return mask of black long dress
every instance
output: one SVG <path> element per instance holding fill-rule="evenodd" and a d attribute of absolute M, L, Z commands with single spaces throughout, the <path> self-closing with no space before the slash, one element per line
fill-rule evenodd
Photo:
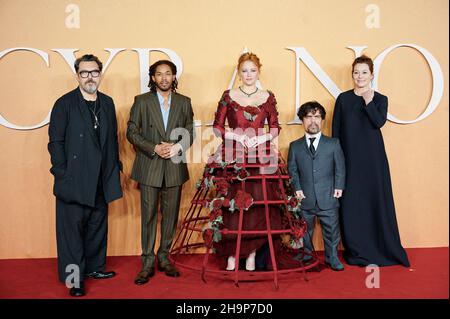
<path fill-rule="evenodd" d="M 341 199 L 341 224 L 345 249 L 344 256 L 348 264 L 364 266 L 371 264 L 386 266 L 400 264 L 409 267 L 409 263 L 406 253 L 401 244 L 396 217 L 389 168 L 382 135 L 380 128 L 385 124 L 387 117 L 388 98 L 375 91 L 373 99 L 367 106 L 363 98 L 355 94 L 353 89 L 340 94 L 337 98 L 333 116 L 332 135 L 340 139 L 345 157 L 346 169 L 346 186 Z"/>

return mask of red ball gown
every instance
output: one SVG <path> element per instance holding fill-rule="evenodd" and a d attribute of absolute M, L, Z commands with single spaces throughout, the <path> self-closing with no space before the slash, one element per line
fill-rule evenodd
<path fill-rule="evenodd" d="M 206 253 L 201 267 L 203 275 L 208 271 L 225 273 L 226 256 L 235 256 L 245 258 L 253 251 L 258 251 L 263 245 L 268 244 L 269 250 L 267 261 L 268 271 L 263 271 L 274 275 L 274 280 L 277 287 L 277 272 L 309 269 L 317 265 L 317 259 L 305 266 L 300 259 L 293 258 L 304 253 L 302 249 L 302 237 L 306 229 L 306 224 L 299 214 L 299 203 L 293 195 L 285 162 L 281 157 L 276 146 L 277 137 L 280 129 L 275 96 L 271 91 L 266 101 L 258 106 L 242 106 L 230 97 L 229 90 L 223 93 L 218 105 L 213 126 L 215 133 L 224 140 L 215 153 L 209 158 L 202 177 L 197 184 L 198 189 L 191 203 L 190 209 L 183 221 L 172 251 L 176 258 L 181 251 L 200 246 L 206 247 Z M 245 149 L 241 144 L 225 138 L 225 121 L 233 132 L 250 137 L 267 133 L 264 128 L 266 121 L 273 139 L 254 148 Z M 219 266 L 214 269 L 208 263 L 211 252 L 220 259 Z M 202 232 L 203 243 L 192 243 L 193 232 Z M 237 284 L 239 270 L 246 269 L 238 266 L 234 272 Z"/>

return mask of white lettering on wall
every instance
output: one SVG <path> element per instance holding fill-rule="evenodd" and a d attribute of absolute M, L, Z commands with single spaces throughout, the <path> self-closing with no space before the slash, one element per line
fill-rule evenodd
<path fill-rule="evenodd" d="M 431 71 L 433 84 L 432 89 L 432 94 L 429 102 L 424 112 L 414 120 L 402 120 L 388 113 L 386 118 L 394 123 L 403 124 L 411 124 L 423 120 L 434 112 L 442 98 L 444 87 L 444 80 L 442 70 L 438 62 L 430 52 L 423 48 L 414 44 L 397 44 L 386 49 L 377 56 L 374 60 L 374 78 L 372 82 L 372 86 L 374 90 L 378 90 L 378 77 L 381 65 L 386 56 L 395 49 L 399 47 L 410 47 L 415 49 L 423 55 L 429 66 Z M 288 47 L 287 49 L 294 51 L 296 54 L 296 89 L 295 100 L 296 114 L 300 105 L 301 96 L 300 95 L 300 61 L 303 61 L 313 74 L 330 93 L 335 99 L 342 92 L 306 50 L 304 47 Z M 346 46 L 353 51 L 356 57 L 360 57 L 367 46 Z M 295 114 L 293 121 L 286 124 L 302 124 Z"/>
<path fill-rule="evenodd" d="M 301 96 L 300 95 L 300 61 L 304 61 L 303 62 L 319 81 L 331 94 L 335 99 L 342 92 L 337 86 L 331 79 L 323 70 L 320 66 L 313 58 L 305 48 L 301 47 L 287 47 L 287 49 L 295 52 L 296 56 L 296 72 L 295 89 L 296 87 L 295 96 L 295 107 L 296 107 L 294 119 L 286 124 L 300 124 L 301 122 L 296 115 L 300 105 Z"/>
<path fill-rule="evenodd" d="M 69 66 L 73 73 L 75 74 L 75 70 L 74 65 L 76 58 L 74 53 L 80 49 L 52 49 L 52 51 L 56 52 L 61 55 L 66 62 Z M 125 50 L 125 48 L 105 48 L 104 50 L 110 53 L 109 57 L 106 63 L 103 64 L 102 74 L 103 73 L 104 74 L 108 68 L 113 59 L 115 58 L 118 53 Z"/>
<path fill-rule="evenodd" d="M 377 56 L 374 60 L 374 72 L 373 87 L 376 91 L 378 87 L 378 78 L 381 65 L 386 56 L 395 49 L 401 47 L 409 47 L 417 50 L 423 55 L 430 68 L 432 76 L 432 94 L 429 102 L 424 112 L 415 119 L 413 120 L 402 120 L 388 113 L 387 120 L 400 124 L 410 124 L 418 122 L 424 119 L 433 113 L 439 104 L 443 94 L 444 86 L 444 80 L 442 70 L 438 62 L 430 52 L 420 46 L 413 44 L 397 44 L 386 49 Z"/>
<path fill-rule="evenodd" d="M 150 52 L 154 51 L 159 52 L 165 53 L 176 66 L 177 70 L 176 76 L 179 81 L 183 71 L 183 64 L 181 59 L 178 54 L 171 50 L 167 48 L 135 48 L 131 50 L 138 52 L 139 57 L 140 73 L 140 92 L 144 93 L 149 91 L 148 82 L 149 84 L 149 71 L 150 63 L 149 65 L 150 57 Z"/>
<path fill-rule="evenodd" d="M 402 120 L 388 113 L 388 120 L 400 124 L 410 124 L 418 122 L 430 116 L 437 108 L 442 98 L 444 89 L 444 79 L 442 70 L 438 62 L 430 52 L 424 48 L 414 44 L 398 44 L 387 48 L 378 55 L 374 60 L 374 79 L 372 83 L 375 90 L 378 88 L 378 77 L 381 66 L 386 56 L 398 47 L 410 47 L 420 52 L 427 62 L 430 68 L 432 77 L 432 92 L 431 97 L 424 111 L 415 120 Z M 296 55 L 295 102 L 295 107 L 296 113 L 300 105 L 301 97 L 300 86 L 300 62 L 303 62 L 306 66 L 333 97 L 336 98 L 342 92 L 304 47 L 287 47 L 286 49 L 293 51 Z M 138 52 L 140 79 L 140 89 L 141 93 L 148 92 L 150 52 L 154 51 L 161 52 L 167 55 L 172 62 L 177 66 L 177 78 L 180 79 L 183 71 L 183 64 L 181 59 L 177 53 L 170 49 L 166 48 L 136 48 L 131 50 Z M 22 126 L 11 123 L 4 117 L 0 113 L 0 125 L 13 129 L 20 130 L 30 130 L 39 128 L 49 123 L 51 109 L 45 119 L 36 125 L 26 126 Z M 47 67 L 50 66 L 48 54 L 41 50 L 33 48 L 23 47 L 16 47 L 0 51 L 0 59 L 8 54 L 18 51 L 28 51 L 38 55 L 45 61 Z M 69 66 L 72 72 L 75 73 L 74 66 L 75 58 L 75 53 L 78 49 L 62 49 L 51 49 L 60 55 Z M 127 49 L 123 48 L 105 48 L 104 50 L 110 53 L 108 59 L 103 68 L 103 74 L 117 55 Z M 353 51 L 356 57 L 361 55 L 368 46 L 346 46 Z M 232 88 L 237 76 L 237 70 L 235 69 L 228 86 L 228 90 Z M 293 120 L 286 124 L 299 124 L 300 122 L 296 115 Z M 201 121 L 195 119 L 195 126 L 201 126 Z M 263 89 L 261 84 L 258 80 L 257 84 L 258 88 Z M 244 48 L 243 53 L 247 52 L 247 48 Z M 212 123 L 206 123 L 207 127 Z"/>
<path fill-rule="evenodd" d="M 34 129 L 39 128 L 49 123 L 50 119 L 51 109 L 48 114 L 44 120 L 39 123 L 35 125 L 29 126 L 21 126 L 11 123 L 5 118 L 0 114 L 0 125 L 4 126 L 11 129 L 22 130 L 30 130 Z M 6 49 L 0 52 L 0 59 L 6 55 L 12 52 L 19 51 L 29 51 L 34 53 L 40 56 L 45 62 L 47 67 L 49 67 L 49 57 L 47 53 L 43 51 L 34 48 L 20 47 Z"/>
<path fill-rule="evenodd" d="M 39 128 L 48 124 L 50 120 L 51 110 L 50 110 L 45 119 L 39 123 L 35 125 L 29 126 L 22 126 L 11 123 L 5 118 L 0 114 L 0 125 L 13 129 L 20 130 L 30 130 L 34 129 Z M 69 66 L 73 73 L 75 74 L 74 63 L 76 59 L 74 53 L 80 49 L 52 49 L 52 51 L 56 52 L 61 55 L 66 62 Z M 5 55 L 11 52 L 16 51 L 30 51 L 35 53 L 42 57 L 46 63 L 47 67 L 49 67 L 49 58 L 47 53 L 37 49 L 31 48 L 27 48 L 19 47 L 5 50 L 0 52 L 0 59 Z M 114 58 L 117 54 L 126 48 L 121 48 L 113 49 L 105 48 L 105 52 L 106 51 L 110 53 L 108 60 L 103 67 L 102 73 L 104 73 Z"/>

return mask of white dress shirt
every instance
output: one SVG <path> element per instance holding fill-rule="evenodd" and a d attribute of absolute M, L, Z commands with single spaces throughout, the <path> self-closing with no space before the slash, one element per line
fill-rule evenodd
<path fill-rule="evenodd" d="M 317 134 L 312 135 L 306 132 L 305 131 L 306 140 L 308 148 L 310 147 L 310 138 L 315 138 L 313 145 L 316 151 L 318 150 L 318 147 L 321 135 L 322 135 L 321 132 L 315 133 Z"/>

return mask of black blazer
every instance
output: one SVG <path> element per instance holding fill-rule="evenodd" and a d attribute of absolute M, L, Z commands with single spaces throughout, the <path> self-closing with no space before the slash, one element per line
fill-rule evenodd
<path fill-rule="evenodd" d="M 62 96 L 56 101 L 51 113 L 50 123 L 48 132 L 49 136 L 48 150 L 50 154 L 52 166 L 50 171 L 55 177 L 53 192 L 57 198 L 69 203 L 71 202 L 94 207 L 98 178 L 102 178 L 105 199 L 107 203 L 122 197 L 119 172 L 122 168 L 119 159 L 117 132 L 117 122 L 114 103 L 112 98 L 100 92 L 97 93 L 100 109 L 99 113 L 100 121 L 100 144 L 93 127 L 90 112 L 78 87 L 76 89 Z M 102 166 L 102 175 L 99 174 Z"/>

